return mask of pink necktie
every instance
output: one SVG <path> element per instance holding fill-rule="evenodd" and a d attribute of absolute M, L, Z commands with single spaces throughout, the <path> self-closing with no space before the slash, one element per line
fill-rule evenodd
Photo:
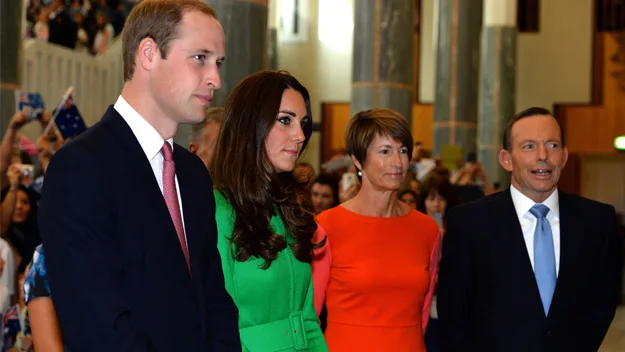
<path fill-rule="evenodd" d="M 161 152 L 164 158 L 163 167 L 163 191 L 166 204 L 175 227 L 182 250 L 186 260 L 190 272 L 191 272 L 188 249 L 185 237 L 178 197 L 176 188 L 175 177 L 175 164 L 173 158 L 171 145 L 166 140 L 161 150 Z"/>

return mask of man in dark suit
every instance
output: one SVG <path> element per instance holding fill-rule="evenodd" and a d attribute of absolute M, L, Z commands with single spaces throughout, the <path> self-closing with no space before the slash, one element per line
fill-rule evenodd
<path fill-rule="evenodd" d="M 218 253 L 211 178 L 201 160 L 172 141 L 179 123 L 199 123 L 216 90 L 220 87 L 219 68 L 224 57 L 224 33 L 212 9 L 200 0 L 145 1 L 137 6 L 129 16 L 123 35 L 124 77 L 126 82 L 118 101 L 106 111 L 101 121 L 60 149 L 49 164 L 41 202 L 40 221 L 53 300 L 68 350 L 76 351 L 241 351 L 237 309 L 225 288 L 220 258 Z"/>
<path fill-rule="evenodd" d="M 617 298 L 617 281 L 619 257 L 619 241 L 616 230 L 615 212 L 613 207 L 557 190 L 557 183 L 568 156 L 562 129 L 549 111 L 541 108 L 531 108 L 516 115 L 505 130 L 503 148 L 499 155 L 500 164 L 512 174 L 510 189 L 450 210 L 444 241 L 438 291 L 438 311 L 448 351 L 554 352 L 559 351 L 594 352 L 598 350 L 615 313 Z"/>

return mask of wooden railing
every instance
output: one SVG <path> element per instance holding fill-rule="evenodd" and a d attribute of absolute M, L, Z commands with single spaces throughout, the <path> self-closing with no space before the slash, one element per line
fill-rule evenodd
<path fill-rule="evenodd" d="M 23 68 L 22 90 L 41 93 L 47 109 L 52 109 L 60 100 L 67 87 L 74 86 L 73 97 L 88 127 L 98 121 L 108 105 L 114 103 L 120 93 L 123 86 L 123 70 L 121 48 L 121 40 L 116 40 L 104 55 L 97 57 L 38 40 L 30 39 L 24 41 L 23 54 Z"/>

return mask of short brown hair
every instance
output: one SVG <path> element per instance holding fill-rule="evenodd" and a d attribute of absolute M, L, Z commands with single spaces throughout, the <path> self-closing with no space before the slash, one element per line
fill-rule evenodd
<path fill-rule="evenodd" d="M 346 129 L 345 137 L 348 155 L 353 155 L 363 168 L 366 160 L 367 151 L 376 136 L 387 136 L 402 143 L 408 150 L 408 159 L 412 155 L 413 143 L 413 138 L 407 120 L 401 114 L 396 111 L 389 109 L 378 108 L 357 113 L 350 121 Z"/>
<path fill-rule="evenodd" d="M 177 38 L 179 26 L 184 14 L 189 12 L 198 11 L 217 19 L 215 12 L 209 5 L 199 0 L 143 0 L 136 6 L 131 11 L 125 23 L 122 35 L 122 43 L 124 74 L 124 82 L 132 79 L 135 68 L 135 56 L 141 41 L 146 38 L 152 38 L 158 46 L 162 58 L 166 59 L 170 42 Z"/>
<path fill-rule="evenodd" d="M 518 113 L 511 119 L 506 128 L 503 135 L 502 148 L 510 152 L 512 148 L 511 133 L 512 128 L 515 123 L 520 120 L 529 117 L 542 115 L 553 116 L 549 110 L 541 107 L 532 107 Z M 565 141 L 565 137 L 563 128 L 558 121 L 554 117 L 559 127 L 561 135 L 561 141 L 562 147 L 566 146 Z"/>

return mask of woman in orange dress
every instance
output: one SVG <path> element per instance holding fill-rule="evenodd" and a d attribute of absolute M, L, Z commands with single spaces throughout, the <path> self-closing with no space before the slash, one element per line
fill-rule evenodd
<path fill-rule="evenodd" d="M 329 350 L 333 352 L 352 351 L 376 351 L 411 352 L 426 351 L 423 336 L 429 315 L 432 290 L 438 261 L 439 227 L 432 218 L 411 208 L 397 199 L 397 192 L 406 174 L 413 143 L 409 127 L 404 117 L 394 111 L 386 109 L 377 109 L 358 113 L 351 121 L 346 132 L 346 145 L 361 178 L 361 189 L 355 197 L 337 207 L 325 211 L 317 216 L 320 231 L 327 236 L 325 253 L 316 253 L 313 271 L 317 309 L 325 301 L 328 315 L 325 335 Z"/>

